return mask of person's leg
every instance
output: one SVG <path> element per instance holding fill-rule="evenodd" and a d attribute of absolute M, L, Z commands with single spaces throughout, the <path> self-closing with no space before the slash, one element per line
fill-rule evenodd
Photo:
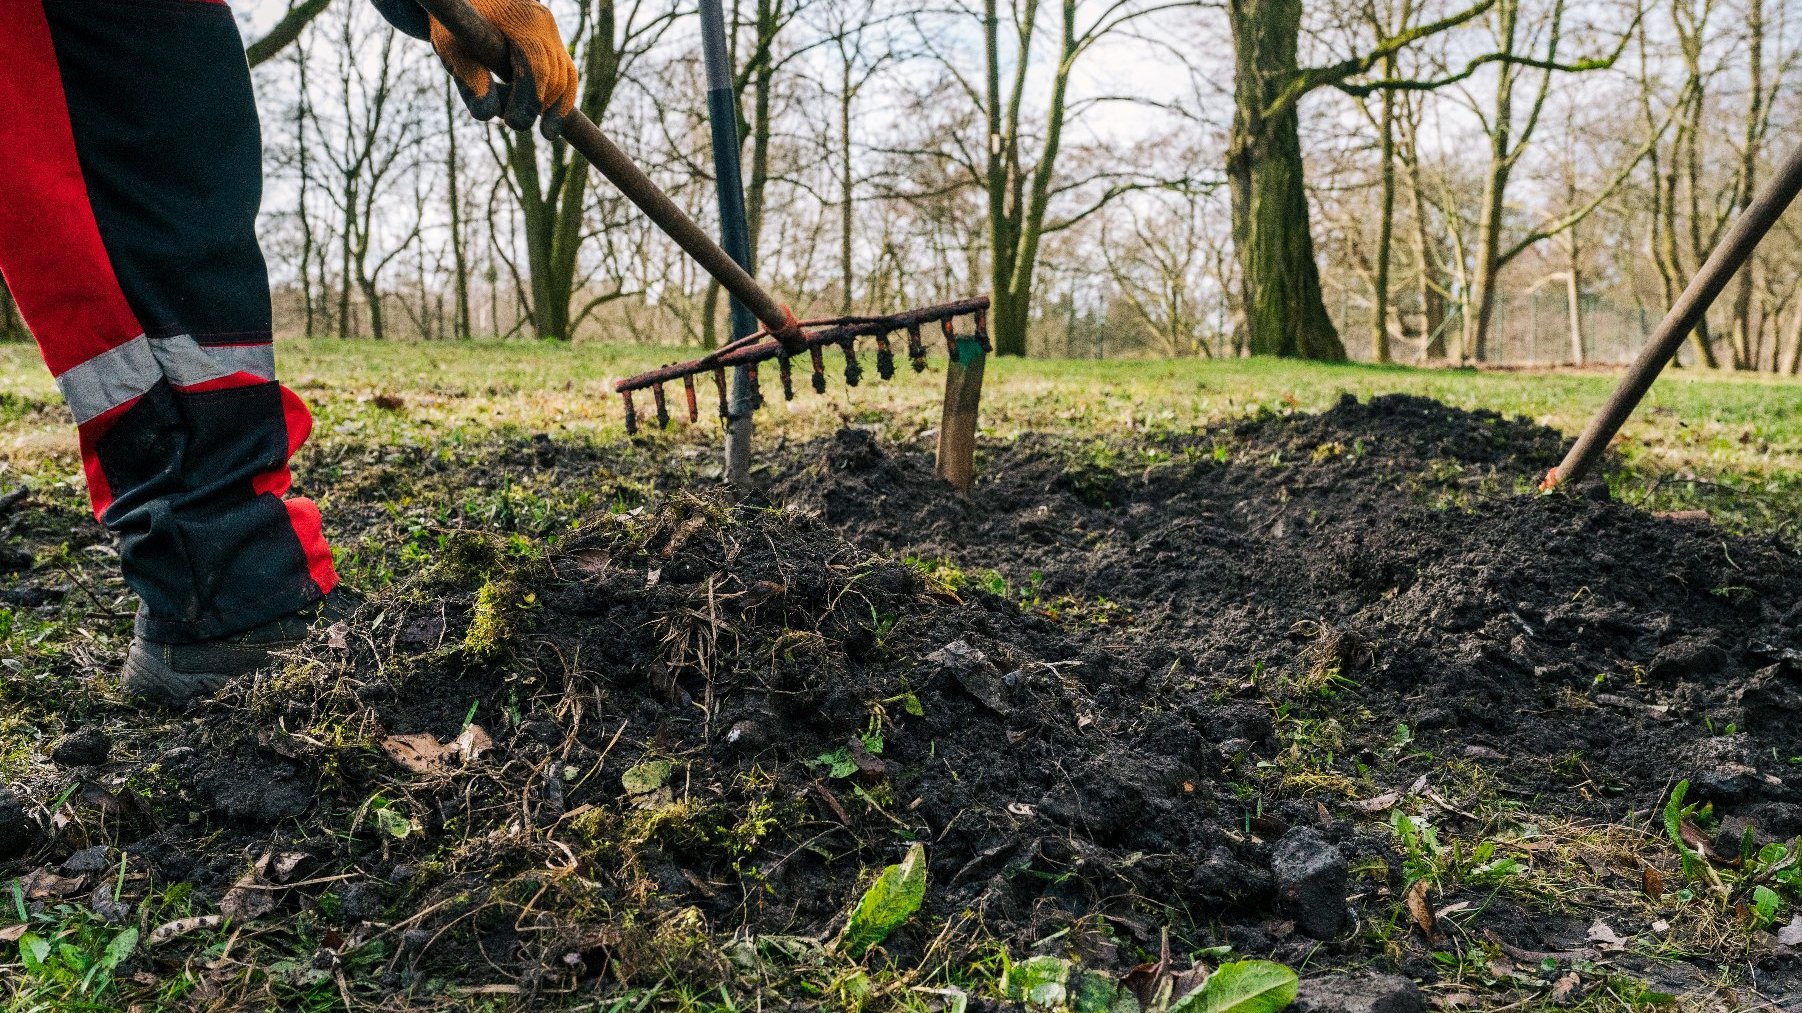
<path fill-rule="evenodd" d="M 308 435 L 312 419 L 298 398 L 275 382 L 268 283 L 254 228 L 261 187 L 259 132 L 240 38 L 228 7 L 210 0 L 0 0 L 0 53 L 8 61 L 0 89 L 0 268 L 76 418 L 94 512 L 119 537 L 125 580 L 140 595 L 139 641 L 187 645 L 231 637 L 295 614 L 331 591 L 337 580 L 315 506 L 289 498 L 288 458 Z"/>

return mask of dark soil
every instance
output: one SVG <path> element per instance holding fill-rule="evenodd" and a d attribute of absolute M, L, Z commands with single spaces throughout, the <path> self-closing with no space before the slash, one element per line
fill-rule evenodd
<path fill-rule="evenodd" d="M 41 866 L 101 839 L 122 845 L 152 883 L 188 882 L 216 901 L 265 853 L 303 856 L 273 883 L 331 880 L 275 893 L 285 912 L 318 912 L 343 946 L 379 940 L 383 990 L 505 981 L 532 995 L 728 973 L 707 935 L 830 936 L 869 873 L 924 841 L 931 864 L 925 912 L 888 941 L 896 965 L 950 966 L 994 939 L 1018 958 L 1051 938 L 1095 967 L 1120 973 L 1160 951 L 1218 946 L 1316 968 L 1371 963 L 1432 984 L 1444 970 L 1397 911 L 1405 861 L 1387 810 L 1405 808 L 1469 839 L 1519 830 L 1497 808 L 1531 819 L 1652 828 L 1673 782 L 1686 777 L 1732 840 L 1802 835 L 1795 757 L 1802 749 L 1802 571 L 1793 547 L 1579 496 L 1526 494 L 1559 454 L 1560 437 L 1529 422 L 1390 396 L 1312 416 L 1264 418 L 1214 433 L 1097 448 L 1041 437 L 987 448 L 974 496 L 961 500 L 932 475 L 930 457 L 853 430 L 792 451 L 762 507 L 730 507 L 715 491 L 662 488 L 636 509 L 587 517 L 546 552 L 473 531 L 447 533 L 431 563 L 317 639 L 282 672 L 241 682 L 209 709 L 115 750 L 106 813 L 34 852 Z M 1571 961 L 1596 913 L 1450 883 L 1433 903 L 1483 902 L 1463 931 Z M 455 741 L 469 720 L 493 737 L 492 749 L 409 773 L 381 747 L 393 735 Z M 1802 987 L 1795 965 L 1760 931 L 1741 954 L 1747 985 L 1775 997 Z M 493 462 L 500 468 L 578 467 L 600 455 L 519 442 Z M 1625 957 L 1617 966 L 1675 989 L 1705 983 L 1705 969 L 1666 980 Z M 636 773 L 659 759 L 671 766 L 649 791 Z M 1637 865 L 1596 875 L 1637 889 Z"/>

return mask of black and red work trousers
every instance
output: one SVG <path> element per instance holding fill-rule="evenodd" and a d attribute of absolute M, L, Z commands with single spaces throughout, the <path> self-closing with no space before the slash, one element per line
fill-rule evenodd
<path fill-rule="evenodd" d="M 276 382 L 268 278 L 254 228 L 261 195 L 260 136 L 248 69 L 232 12 L 218 0 L 0 0 L 0 268 L 75 419 L 94 513 L 118 538 L 125 580 L 141 599 L 137 632 L 152 641 L 179 643 L 227 637 L 299 610 L 327 594 L 338 581 L 315 504 L 290 496 L 289 458 L 311 431 L 311 417 L 299 398 Z"/>

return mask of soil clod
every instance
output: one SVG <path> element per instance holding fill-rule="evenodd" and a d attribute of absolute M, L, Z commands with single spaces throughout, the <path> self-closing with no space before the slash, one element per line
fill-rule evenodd
<path fill-rule="evenodd" d="M 1329 939 L 1341 933 L 1350 922 L 1346 899 L 1349 892 L 1348 862 L 1342 852 L 1308 826 L 1292 828 L 1276 843 L 1271 863 L 1283 909 L 1295 921 L 1297 929 L 1315 938 Z"/>
<path fill-rule="evenodd" d="M 100 728 L 92 726 L 76 730 L 67 735 L 55 746 L 50 755 L 52 762 L 64 767 L 78 767 L 99 766 L 106 762 L 112 746 L 109 736 Z"/>

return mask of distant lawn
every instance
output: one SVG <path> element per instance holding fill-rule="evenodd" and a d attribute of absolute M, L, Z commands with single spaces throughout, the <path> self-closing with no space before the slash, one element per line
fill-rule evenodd
<path fill-rule="evenodd" d="M 1595 372 L 1497 372 L 1303 363 L 1278 360 L 1184 361 L 996 360 L 985 396 L 983 436 L 1004 441 L 1027 431 L 1048 431 L 1080 439 L 1200 429 L 1261 411 L 1319 410 L 1343 394 L 1411 393 L 1459 406 L 1524 415 L 1573 435 L 1614 385 L 1615 374 Z M 640 369 L 699 354 L 685 349 L 509 342 L 424 344 L 315 339 L 283 341 L 279 350 L 283 378 L 313 405 L 323 440 L 411 442 L 466 438 L 491 428 L 609 441 L 625 438 L 613 380 Z M 1789 379 L 1685 371 L 1663 377 L 1618 444 L 1627 465 L 1614 479 L 1617 495 L 1658 508 L 1706 507 L 1731 524 L 1782 529 L 1802 503 L 1802 384 Z M 936 366 L 920 377 L 905 366 L 892 383 L 869 379 L 855 390 L 842 383 L 842 358 L 828 354 L 828 395 L 810 393 L 804 361 L 797 363 L 798 398 L 784 409 L 774 368 L 763 370 L 763 391 L 776 405 L 759 416 L 767 438 L 805 438 L 847 423 L 881 426 L 890 437 L 907 439 L 935 426 L 939 387 Z M 0 345 L 0 482 L 8 470 L 49 480 L 73 477 L 73 446 L 51 383 L 30 345 Z M 679 426 L 655 440 L 711 441 L 711 429 Z M 703 384 L 703 418 L 712 390 Z"/>

